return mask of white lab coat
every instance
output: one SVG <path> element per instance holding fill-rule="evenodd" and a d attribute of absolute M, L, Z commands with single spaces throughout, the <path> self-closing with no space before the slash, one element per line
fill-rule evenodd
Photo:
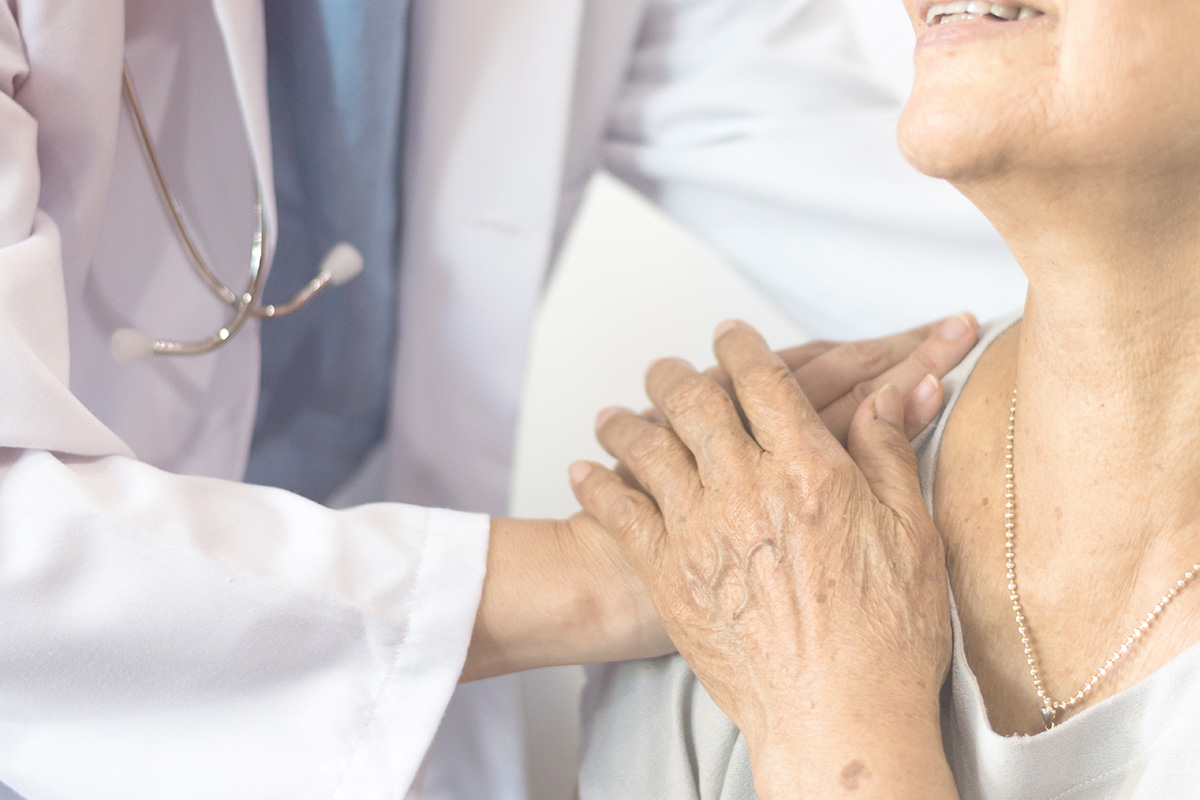
<path fill-rule="evenodd" d="M 119 103 L 122 54 L 138 80 L 169 174 L 210 257 L 230 280 L 243 281 L 250 254 L 252 175 L 263 182 L 268 222 L 274 219 L 267 129 L 261 8 L 245 0 L 48 0 L 0 5 L 0 581 L 0 782 L 27 798 L 402 798 L 413 780 L 461 670 L 482 582 L 487 536 L 486 517 L 388 504 L 335 513 L 283 492 L 233 483 L 242 468 L 255 402 L 257 355 L 253 329 L 213 356 L 118 366 L 106 346 L 114 326 L 130 324 L 165 336 L 204 336 L 224 317 L 182 261 Z"/>
<path fill-rule="evenodd" d="M 0 594 L 0 781 L 28 797 L 402 797 L 413 781 L 460 670 L 482 581 L 487 527 L 483 517 L 388 504 L 334 513 L 278 491 L 239 485 L 256 401 L 258 352 L 254 325 L 211 356 L 119 365 L 107 351 L 112 330 L 129 325 L 169 338 L 205 337 L 222 324 L 226 310 L 190 275 L 119 102 L 122 55 L 133 71 L 164 163 L 207 257 L 234 286 L 245 279 L 252 228 L 253 175 L 262 185 L 271 254 L 275 214 L 266 108 L 261 6 L 254 0 L 8 0 L 0 15 Z M 816 331 L 829 319 L 873 316 L 861 330 L 932 316 L 929 286 L 977 284 L 986 295 L 1014 274 L 1002 249 L 960 199 L 907 170 L 889 142 L 900 90 L 861 45 L 862 21 L 831 0 L 415 0 L 410 63 L 398 351 L 385 492 L 392 498 L 486 511 L 503 509 L 527 333 L 548 264 L 593 169 L 607 164 L 702 233 Z M 881 288 L 912 284 L 902 315 L 885 315 L 897 298 L 864 295 L 864 279 Z M 858 3 L 879 14 L 895 0 Z"/>

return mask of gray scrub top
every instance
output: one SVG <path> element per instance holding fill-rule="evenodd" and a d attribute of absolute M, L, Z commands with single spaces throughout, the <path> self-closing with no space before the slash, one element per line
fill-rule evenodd
<path fill-rule="evenodd" d="M 966 661 L 957 611 L 952 608 L 953 654 L 951 673 L 943 698 L 943 726 L 949 759 L 962 800 L 1181 800 L 1200 797 L 1200 645 L 1193 646 L 1145 680 L 1086 709 L 1050 731 L 1033 736 L 1001 736 L 991 730 L 976 679 Z M 580 782 L 580 800 L 756 800 L 745 741 L 731 721 L 717 708 L 680 656 L 667 657 L 592 668 L 584 700 L 586 724 Z M 926 502 L 932 507 L 932 487 L 940 443 L 949 414 L 981 354 L 1016 318 L 987 325 L 974 351 L 944 380 L 949 400 L 937 423 L 915 443 Z"/>

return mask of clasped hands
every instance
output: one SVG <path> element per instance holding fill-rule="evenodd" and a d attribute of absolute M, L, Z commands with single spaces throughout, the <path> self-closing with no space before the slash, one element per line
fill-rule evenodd
<path fill-rule="evenodd" d="M 975 322 L 966 316 L 947 321 L 937 332 L 920 331 L 921 343 L 894 367 L 849 389 L 824 371 L 833 347 L 822 344 L 776 354 L 750 326 L 732 321 L 718 328 L 713 347 L 721 369 L 702 373 L 679 359 L 660 360 L 648 371 L 646 388 L 655 410 L 641 416 L 627 409 L 605 409 L 597 419 L 597 438 L 620 463 L 618 470 L 583 461 L 571 466 L 571 480 L 579 502 L 614 538 L 644 585 L 666 633 L 715 701 L 746 735 L 760 796 L 771 796 L 775 787 L 823 792 L 848 770 L 899 797 L 904 774 L 928 790 L 930 773 L 939 773 L 938 692 L 949 664 L 950 631 L 944 549 L 923 501 L 910 441 L 936 414 L 942 399 L 938 376 L 958 362 L 975 339 Z M 863 742 L 892 724 L 905 740 L 881 749 Z"/>

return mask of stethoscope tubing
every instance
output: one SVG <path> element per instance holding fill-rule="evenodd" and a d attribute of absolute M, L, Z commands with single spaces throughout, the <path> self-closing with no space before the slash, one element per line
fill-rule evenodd
<path fill-rule="evenodd" d="M 254 232 L 252 238 L 248 281 L 244 291 L 237 293 L 224 284 L 209 267 L 189 231 L 179 204 L 170 186 L 153 142 L 127 63 L 123 69 L 123 96 L 142 149 L 162 202 L 194 271 L 216 296 L 231 307 L 233 313 L 229 320 L 211 336 L 197 341 L 182 341 L 153 338 L 131 328 L 119 329 L 112 337 L 112 352 L 119 361 L 134 361 L 153 355 L 201 355 L 221 347 L 238 333 L 250 318 L 270 319 L 285 316 L 304 306 L 329 286 L 344 283 L 357 275 L 362 269 L 362 256 L 350 245 L 341 242 L 323 259 L 318 273 L 285 304 L 261 304 L 266 275 L 264 267 L 267 226 L 264 213 L 262 185 L 255 173 Z"/>

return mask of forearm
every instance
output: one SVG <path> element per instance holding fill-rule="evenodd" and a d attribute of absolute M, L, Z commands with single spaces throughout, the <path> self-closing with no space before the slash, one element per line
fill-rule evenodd
<path fill-rule="evenodd" d="M 596 526 L 580 521 L 493 519 L 483 594 L 461 680 L 468 681 L 538 667 L 599 662 L 659 654 L 669 649 L 638 581 L 609 537 Z"/>

